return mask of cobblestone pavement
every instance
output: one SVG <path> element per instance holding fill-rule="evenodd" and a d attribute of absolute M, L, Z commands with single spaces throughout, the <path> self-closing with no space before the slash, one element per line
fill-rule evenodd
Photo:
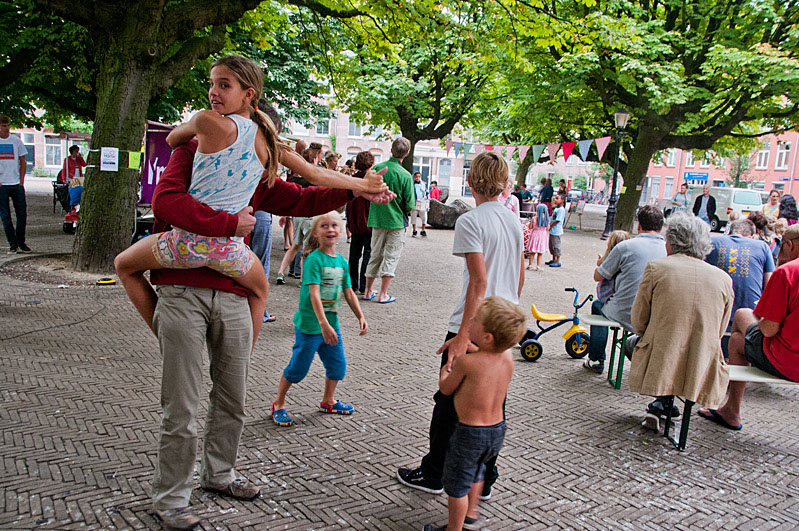
<path fill-rule="evenodd" d="M 460 291 L 462 260 L 451 256 L 452 231 L 431 231 L 427 240 L 409 238 L 391 292 L 399 300 L 391 305 L 364 304 L 371 332 L 360 338 L 352 314 L 342 313 L 342 328 L 350 370 L 337 395 L 357 407 L 353 417 L 325 416 L 315 410 L 322 393 L 322 369 L 316 361 L 308 378 L 291 389 L 287 406 L 297 425 L 280 429 L 269 420 L 268 409 L 294 339 L 291 323 L 298 293 L 297 281 L 271 288 L 268 306 L 278 322 L 265 325 L 254 356 L 249 382 L 248 419 L 239 455 L 239 472 L 262 486 L 263 496 L 254 502 L 236 502 L 196 490 L 191 505 L 204 516 L 203 529 L 420 529 L 424 523 L 445 520 L 446 499 L 402 487 L 395 479 L 396 467 L 417 465 L 425 450 L 439 358 L 433 354 L 444 338 L 448 318 Z M 695 417 L 686 453 L 678 453 L 659 436 L 639 426 L 648 398 L 631 393 L 626 383 L 618 392 L 565 354 L 563 340 L 554 332 L 543 336 L 545 354 L 536 364 L 518 360 L 507 403 L 508 435 L 499 462 L 501 476 L 491 500 L 482 506 L 490 529 L 578 528 L 794 528 L 799 526 L 799 412 L 796 387 L 750 385 L 744 404 L 744 430 L 734 434 Z M 159 417 L 160 364 L 157 345 L 119 286 L 59 289 L 0 276 L 0 456 L 0 528 L 160 528 L 151 511 L 149 495 Z M 590 277 L 596 255 L 605 249 L 596 232 L 567 231 L 564 240 L 564 268 L 528 274 L 522 300 L 549 312 L 569 312 L 571 300 L 562 288 L 575 285 L 585 296 L 595 289 Z M 69 252 L 72 238 L 62 233 L 48 195 L 31 196 L 30 246 L 38 251 Z M 601 228 L 601 214 L 593 211 L 583 223 L 586 228 Z M 279 234 L 273 260 L 282 254 Z"/>

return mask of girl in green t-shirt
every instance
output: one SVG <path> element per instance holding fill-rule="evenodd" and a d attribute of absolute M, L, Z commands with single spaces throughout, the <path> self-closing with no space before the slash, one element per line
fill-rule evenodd
<path fill-rule="evenodd" d="M 313 218 L 307 256 L 304 263 L 299 306 L 294 318 L 295 338 L 291 360 L 283 372 L 276 397 L 271 408 L 272 419 L 278 426 L 291 426 L 293 421 L 284 408 L 286 395 L 291 385 L 302 381 L 307 374 L 315 354 L 318 353 L 326 372 L 324 394 L 320 406 L 321 412 L 345 415 L 353 414 L 354 406 L 334 399 L 334 392 L 339 381 L 343 379 L 346 371 L 346 360 L 338 322 L 338 313 L 342 294 L 360 323 L 360 336 L 367 333 L 368 325 L 351 285 L 347 261 L 336 251 L 335 247 L 342 233 L 343 223 L 339 214 L 334 211 Z"/>

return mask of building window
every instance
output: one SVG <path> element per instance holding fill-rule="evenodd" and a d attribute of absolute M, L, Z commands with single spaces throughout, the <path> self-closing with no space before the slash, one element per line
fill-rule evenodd
<path fill-rule="evenodd" d="M 382 151 L 378 150 L 370 150 L 370 151 L 374 158 L 374 163 L 377 164 L 381 162 L 382 160 Z"/>
<path fill-rule="evenodd" d="M 329 119 L 319 119 L 316 124 L 316 133 L 319 135 L 329 135 Z"/>
<path fill-rule="evenodd" d="M 673 188 L 674 178 L 672 177 L 665 177 L 664 195 L 662 196 L 665 198 L 671 198 L 673 195 Z"/>
<path fill-rule="evenodd" d="M 353 137 L 362 137 L 361 126 L 353 122 L 349 122 L 349 125 L 348 136 Z"/>
<path fill-rule="evenodd" d="M 778 148 L 776 161 L 775 166 L 775 170 L 788 170 L 788 165 L 790 150 L 790 143 L 784 142 L 778 142 Z"/>
<path fill-rule="evenodd" d="M 724 180 L 721 180 L 717 179 L 712 181 L 712 186 L 715 187 L 725 187 L 726 184 Z"/>
<path fill-rule="evenodd" d="M 668 149 L 668 154 L 666 164 L 667 167 L 674 167 L 676 166 L 676 162 L 677 150 L 675 149 L 670 149 L 669 151 Z"/>
<path fill-rule="evenodd" d="M 699 163 L 699 167 L 702 168 L 709 168 L 711 164 L 710 156 L 708 152 L 700 159 Z"/>
<path fill-rule="evenodd" d="M 650 199 L 657 199 L 658 197 L 660 185 L 660 177 L 651 177 L 650 180 L 649 191 L 649 195 Z"/>
<path fill-rule="evenodd" d="M 370 137 L 375 139 L 379 137 L 379 136 L 383 134 L 383 125 L 379 125 L 374 128 L 374 129 L 369 135 Z"/>
<path fill-rule="evenodd" d="M 714 164 L 716 168 L 723 169 L 725 168 L 726 160 L 724 157 L 719 157 L 715 160 Z"/>
<path fill-rule="evenodd" d="M 26 149 L 26 174 L 32 174 L 35 163 L 35 153 L 36 151 L 35 146 L 34 137 L 33 133 L 21 133 L 21 139 Z"/>
<path fill-rule="evenodd" d="M 657 167 L 659 167 L 663 166 L 663 152 L 659 152 L 654 155 L 653 160 L 653 165 Z"/>
<path fill-rule="evenodd" d="M 45 136 L 45 166 L 61 166 L 63 160 L 61 138 L 59 137 Z"/>
<path fill-rule="evenodd" d="M 468 176 L 471 166 L 472 160 L 464 160 L 463 175 L 462 192 L 462 196 L 468 197 L 472 197 L 472 192 L 468 185 Z"/>
<path fill-rule="evenodd" d="M 782 193 L 784 192 L 785 184 L 784 182 L 776 182 L 772 183 L 772 189 L 776 189 Z M 765 183 L 761 183 L 763 187 L 759 189 L 763 190 L 765 189 Z"/>
<path fill-rule="evenodd" d="M 293 134 L 303 136 L 308 136 L 309 132 L 308 128 L 306 128 L 304 124 L 300 122 L 294 122 L 292 129 Z"/>
<path fill-rule="evenodd" d="M 437 179 L 439 188 L 449 188 L 452 164 L 451 160 L 447 159 L 440 159 L 438 163 L 438 177 Z"/>
<path fill-rule="evenodd" d="M 690 152 L 686 152 L 686 156 L 685 167 L 689 168 L 693 168 L 695 166 L 695 162 L 693 152 L 689 151 Z"/>
<path fill-rule="evenodd" d="M 755 168 L 757 170 L 763 170 L 768 169 L 769 156 L 770 152 L 770 142 L 764 142 L 761 146 L 757 153 L 757 156 Z"/>
<path fill-rule="evenodd" d="M 361 150 L 360 149 L 356 147 L 357 148 L 349 148 L 347 152 L 347 159 L 350 159 L 355 160 L 358 154 Z"/>
<path fill-rule="evenodd" d="M 420 172 L 423 180 L 428 181 L 428 178 L 431 172 L 431 157 L 414 157 L 413 173 Z"/>

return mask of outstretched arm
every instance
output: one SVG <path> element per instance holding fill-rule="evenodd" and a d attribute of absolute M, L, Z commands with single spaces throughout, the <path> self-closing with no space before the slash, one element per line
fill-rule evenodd
<path fill-rule="evenodd" d="M 312 184 L 331 188 L 345 189 L 375 193 L 380 193 L 388 189 L 382 179 L 382 175 L 370 170 L 363 179 L 348 176 L 343 173 L 313 165 L 309 163 L 294 151 L 286 150 L 281 150 L 280 157 L 280 163 L 288 168 L 293 172 L 305 178 Z"/>

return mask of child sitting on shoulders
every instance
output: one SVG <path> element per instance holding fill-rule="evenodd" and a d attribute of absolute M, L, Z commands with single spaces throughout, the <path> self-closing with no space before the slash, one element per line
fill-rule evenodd
<path fill-rule="evenodd" d="M 531 216 L 528 227 L 530 231 L 530 237 L 525 250 L 529 253 L 529 262 L 526 270 L 533 270 L 533 266 L 534 258 L 536 261 L 535 271 L 540 271 L 541 267 L 543 254 L 547 253 L 549 249 L 548 244 L 548 240 L 550 220 L 548 209 L 545 204 L 539 204 L 536 208 L 535 215 Z"/>
<path fill-rule="evenodd" d="M 439 383 L 441 393 L 447 395 L 454 394 L 454 402 L 458 417 L 458 422 L 450 439 L 444 466 L 443 485 L 448 496 L 449 518 L 447 526 L 439 527 L 428 524 L 424 531 L 442 530 L 459 531 L 466 523 L 469 529 L 478 529 L 480 519 L 478 504 L 482 491 L 487 462 L 498 455 L 503 443 L 505 434 L 504 404 L 513 372 L 513 359 L 510 348 L 519 341 L 527 330 L 525 316 L 520 307 L 500 297 L 494 296 L 484 299 L 471 323 L 469 335 L 478 350 L 457 358 L 453 364 L 451 372 L 442 369 Z"/>
<path fill-rule="evenodd" d="M 350 416 L 354 410 L 354 406 L 333 400 L 337 383 L 342 380 L 346 371 L 346 360 L 338 322 L 338 313 L 342 293 L 360 324 L 360 336 L 368 332 L 368 325 L 352 288 L 347 261 L 334 249 L 343 231 L 342 217 L 335 211 L 311 219 L 311 237 L 308 243 L 308 253 L 304 261 L 299 307 L 294 317 L 295 339 L 292 356 L 281 377 L 277 394 L 271 408 L 272 419 L 279 426 L 291 426 L 293 421 L 284 408 L 285 398 L 291 385 L 302 381 L 308 373 L 315 354 L 318 353 L 326 372 L 323 398 L 319 408 L 323 412 Z"/>
<path fill-rule="evenodd" d="M 616 230 L 611 233 L 608 239 L 606 251 L 604 255 L 599 255 L 596 263 L 597 267 L 601 266 L 614 247 L 623 241 L 630 239 L 630 234 L 622 230 Z M 615 292 L 615 277 L 610 279 L 605 279 L 597 283 L 597 299 L 605 304 Z"/>

